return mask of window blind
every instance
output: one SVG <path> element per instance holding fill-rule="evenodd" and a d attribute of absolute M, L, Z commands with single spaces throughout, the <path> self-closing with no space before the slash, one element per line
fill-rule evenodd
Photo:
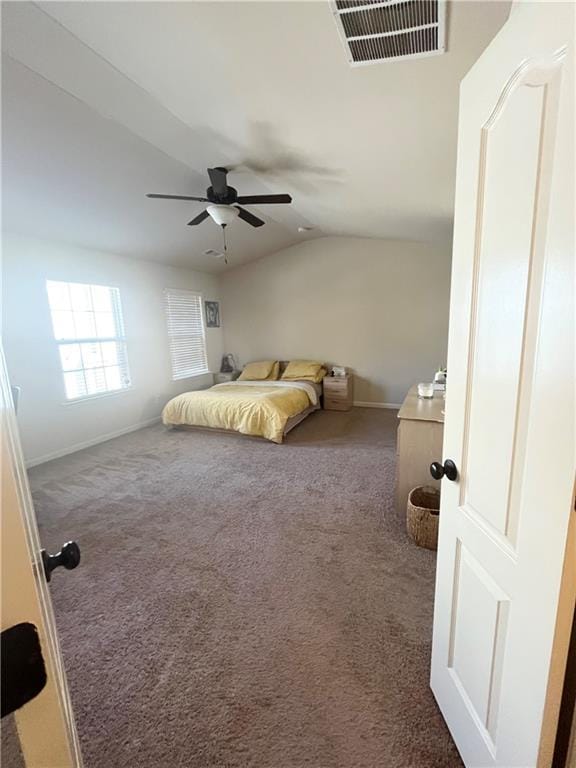
<path fill-rule="evenodd" d="M 172 379 L 177 380 L 208 372 L 202 296 L 192 291 L 180 289 L 165 289 L 165 303 L 172 370 Z"/>

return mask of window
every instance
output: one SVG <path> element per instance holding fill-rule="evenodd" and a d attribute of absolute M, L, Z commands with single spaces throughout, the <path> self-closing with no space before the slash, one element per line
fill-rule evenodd
<path fill-rule="evenodd" d="M 165 289 L 165 302 L 172 369 L 172 378 L 175 380 L 208 373 L 206 346 L 202 302 L 202 295 L 191 291 L 178 289 Z"/>
<path fill-rule="evenodd" d="M 57 343 L 67 399 L 72 400 L 118 391 L 129 387 L 130 383 L 119 290 L 113 287 L 53 281 L 46 281 L 54 334 Z"/>

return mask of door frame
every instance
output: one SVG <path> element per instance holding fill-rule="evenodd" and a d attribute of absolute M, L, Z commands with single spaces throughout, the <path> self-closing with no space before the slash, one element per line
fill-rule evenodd
<path fill-rule="evenodd" d="M 570 655 L 574 653 L 572 637 L 576 629 L 576 485 L 575 496 L 572 501 L 572 509 L 569 521 L 561 586 L 553 645 L 552 659 L 548 683 L 538 759 L 537 768 L 546 768 L 551 765 L 556 766 L 558 758 L 559 736 L 565 737 L 574 745 L 576 741 L 576 708 L 572 715 L 571 735 L 561 732 L 562 726 L 561 718 L 564 692 L 566 684 L 576 685 L 576 681 L 568 680 L 569 668 L 568 664 Z M 566 767 L 570 768 L 570 757 L 568 753 Z M 576 665 L 576 659 L 572 659 L 572 665 Z"/>

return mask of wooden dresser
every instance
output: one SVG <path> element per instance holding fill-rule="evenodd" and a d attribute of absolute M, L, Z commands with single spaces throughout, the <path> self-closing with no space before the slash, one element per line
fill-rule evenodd
<path fill-rule="evenodd" d="M 442 393 L 436 392 L 433 399 L 422 399 L 418 397 L 416 384 L 409 391 L 398 413 L 396 493 L 396 502 L 398 513 L 405 515 L 408 495 L 411 489 L 420 485 L 429 485 L 440 488 L 440 481 L 433 480 L 428 469 L 432 461 L 442 461 L 442 451 L 445 401 Z"/>
<path fill-rule="evenodd" d="M 351 409 L 353 404 L 353 376 L 349 374 L 342 376 L 326 376 L 323 380 L 323 408 L 329 410 L 347 411 Z"/>

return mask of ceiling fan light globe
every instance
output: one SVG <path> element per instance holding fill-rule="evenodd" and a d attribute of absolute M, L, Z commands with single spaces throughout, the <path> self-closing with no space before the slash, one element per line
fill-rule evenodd
<path fill-rule="evenodd" d="M 208 206 L 206 210 L 213 220 L 220 226 L 226 226 L 232 222 L 239 214 L 238 209 L 227 205 L 218 205 L 214 204 Z"/>

